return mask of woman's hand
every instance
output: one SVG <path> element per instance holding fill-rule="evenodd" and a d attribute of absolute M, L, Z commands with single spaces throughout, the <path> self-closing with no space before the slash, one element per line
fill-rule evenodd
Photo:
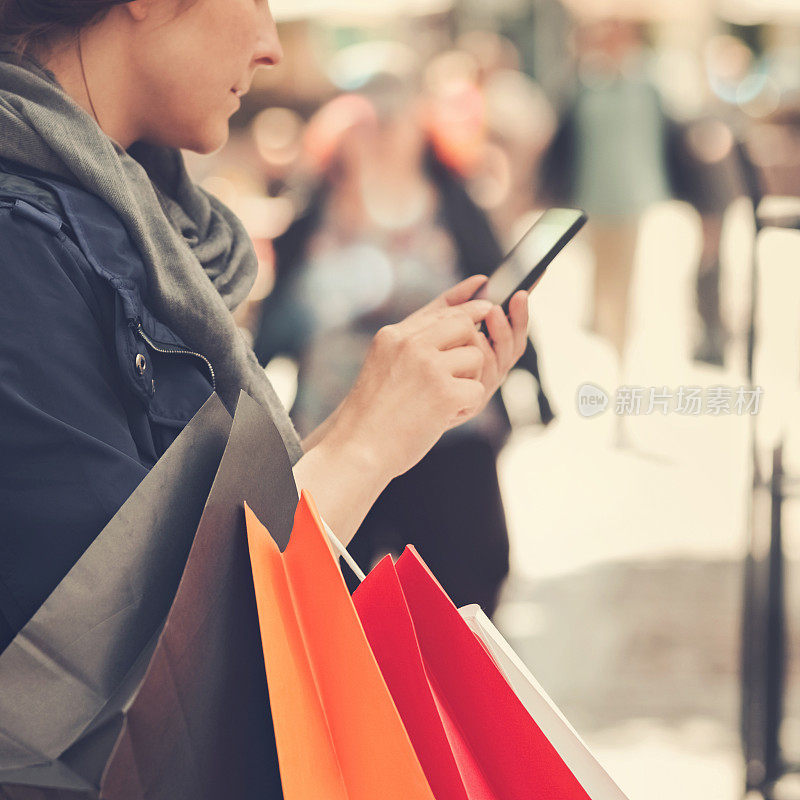
<path fill-rule="evenodd" d="M 487 279 L 477 275 L 462 282 L 398 324 L 383 327 L 375 337 L 356 384 L 294 471 L 300 487 L 310 489 L 324 517 L 342 540 L 348 542 L 377 496 L 391 480 L 409 469 L 425 455 L 445 431 L 475 416 L 482 410 L 523 351 L 527 334 L 527 293 L 518 293 L 512 300 L 509 320 L 500 308 L 483 299 L 471 299 Z M 482 321 L 486 323 L 489 339 L 477 329 Z"/>
<path fill-rule="evenodd" d="M 389 479 L 401 474 L 419 461 L 445 431 L 473 417 L 483 409 L 524 349 L 527 333 L 527 296 L 523 291 L 513 298 L 508 319 L 500 308 L 483 299 L 471 299 L 487 279 L 476 276 L 462 282 L 401 322 L 381 329 L 376 336 L 356 384 L 339 410 L 334 427 L 344 438 L 361 442 L 365 452 L 371 452 Z M 477 329 L 483 320 L 486 324 L 490 340 Z"/>
<path fill-rule="evenodd" d="M 472 416 L 485 402 L 486 388 L 482 382 L 486 366 L 486 341 L 476 326 L 491 312 L 492 304 L 485 300 L 469 300 L 483 281 L 479 279 L 463 282 L 399 323 L 383 327 L 375 336 L 356 384 L 340 407 L 328 437 L 356 444 L 370 459 L 387 482 L 416 464 L 447 429 Z"/>

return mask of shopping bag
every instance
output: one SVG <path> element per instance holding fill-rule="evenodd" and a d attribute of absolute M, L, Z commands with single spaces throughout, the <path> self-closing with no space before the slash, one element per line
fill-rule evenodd
<path fill-rule="evenodd" d="M 493 797 L 469 751 L 456 755 L 447 734 L 436 692 L 426 673 L 413 624 L 391 557 L 385 556 L 353 594 L 353 600 L 371 647 L 403 720 L 435 797 L 439 800 L 468 800 L 473 796 Z M 468 791 L 468 785 L 475 790 L 472 795 Z"/>
<path fill-rule="evenodd" d="M 437 798 L 465 800 L 585 800 L 589 797 L 507 683 L 486 650 L 481 645 L 414 549 L 408 546 L 395 565 L 387 555 L 355 590 L 353 599 L 365 631 Z"/>
<path fill-rule="evenodd" d="M 88 683 L 85 694 L 94 692 L 92 705 L 58 742 L 22 771 L 3 775 L 0 796 L 13 800 L 95 798 L 110 800 L 218 800 L 224 798 L 271 800 L 281 796 L 280 785 L 244 525 L 243 503 L 246 499 L 287 540 L 297 498 L 287 451 L 268 414 L 244 394 L 240 397 L 232 427 L 229 416 L 217 444 L 216 461 L 197 500 L 183 552 L 173 559 L 177 568 L 170 595 L 156 614 L 148 645 L 137 652 L 125 673 L 104 684 Z M 137 542 L 152 537 L 162 549 L 173 537 L 175 510 L 186 504 L 187 470 L 192 470 L 197 456 L 193 441 L 187 441 L 181 468 L 172 474 L 159 469 L 166 455 L 125 505 L 150 500 L 157 504 L 150 529 L 120 524 L 121 538 Z M 87 659 L 107 660 L 117 648 L 131 648 L 129 627 L 96 642 L 69 638 L 76 662 L 82 669 Z M 105 561 L 110 598 L 116 598 L 120 613 L 126 613 L 128 575 L 116 563 Z M 70 703 L 53 689 L 44 708 L 31 699 L 17 710 L 24 717 L 59 716 Z M 29 662 L 58 663 L 62 652 L 41 647 L 29 658 Z M 88 589 L 71 609 L 76 619 L 86 618 L 86 605 L 95 601 Z M 159 555 L 144 559 L 140 571 L 152 584 L 151 571 L 160 567 Z M 9 724 L 7 732 L 13 744 L 18 729 Z M 53 613 L 63 614 L 63 606 L 54 604 Z M 0 677 L 0 693 L 6 693 L 6 684 Z"/>
<path fill-rule="evenodd" d="M 308 493 L 302 492 L 291 537 L 283 554 L 253 512 L 247 509 L 247 531 L 283 789 L 287 800 L 433 800 L 433 795 L 364 634 L 337 563 L 326 538 L 324 526 Z"/>
<path fill-rule="evenodd" d="M 126 708 L 125 723 L 102 780 L 102 797 L 111 800 L 228 800 L 274 800 L 282 796 L 245 528 L 244 502 L 258 511 L 285 544 L 288 540 L 298 497 L 288 454 L 279 433 L 267 412 L 246 394 L 240 394 L 229 438 L 204 510 L 177 594 L 143 681 Z"/>
<path fill-rule="evenodd" d="M 104 767 L 110 744 L 87 741 L 93 724 L 112 703 L 130 670 L 147 659 L 174 597 L 193 537 L 230 431 L 231 418 L 215 394 L 206 403 L 27 624 L 0 656 L 0 788 L 0 797 L 32 796 L 13 784 L 51 788 L 39 797 L 59 797 L 57 789 L 93 792 L 97 787 L 89 777 Z"/>
<path fill-rule="evenodd" d="M 596 759 L 581 738 L 484 612 L 477 604 L 459 608 L 459 613 L 490 655 L 512 689 L 592 800 L 628 800 L 624 794 Z"/>

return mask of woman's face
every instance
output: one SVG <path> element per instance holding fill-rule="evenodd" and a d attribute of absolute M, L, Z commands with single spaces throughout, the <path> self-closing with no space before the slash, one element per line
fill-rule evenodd
<path fill-rule="evenodd" d="M 130 53 L 132 71 L 134 106 L 139 117 L 135 127 L 141 133 L 140 138 L 152 143 L 209 153 L 221 147 L 227 139 L 229 118 L 240 106 L 239 96 L 247 92 L 257 67 L 277 64 L 283 55 L 267 0 L 143 0 L 144 16 L 138 20 Z"/>

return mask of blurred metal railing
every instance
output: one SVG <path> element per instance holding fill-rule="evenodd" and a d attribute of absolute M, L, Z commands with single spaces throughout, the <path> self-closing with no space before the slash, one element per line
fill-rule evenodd
<path fill-rule="evenodd" d="M 787 476 L 784 466 L 784 432 L 765 445 L 758 433 L 758 416 L 753 416 L 751 429 L 752 483 L 749 504 L 748 548 L 744 565 L 741 659 L 741 738 L 746 767 L 745 792 L 759 794 L 766 800 L 784 800 L 787 796 L 780 787 L 787 775 L 800 772 L 800 765 L 787 759 L 782 751 L 780 734 L 785 712 L 787 641 L 787 620 L 783 526 L 785 501 L 791 497 L 800 497 L 797 487 L 797 476 Z M 755 229 L 751 267 L 749 321 L 747 333 L 747 377 L 752 389 L 756 374 L 756 351 L 760 325 L 767 315 L 759 314 L 761 275 L 758 242 L 766 229 L 800 230 L 800 198 L 797 213 L 766 214 L 761 177 L 745 143 L 740 141 L 736 147 L 745 187 L 754 209 Z"/>

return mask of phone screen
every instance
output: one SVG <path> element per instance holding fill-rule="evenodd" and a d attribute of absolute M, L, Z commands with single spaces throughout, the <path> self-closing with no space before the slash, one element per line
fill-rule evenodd
<path fill-rule="evenodd" d="M 558 253 L 582 227 L 587 219 L 585 213 L 576 209 L 565 209 L 558 208 L 545 211 L 539 219 L 527 232 L 491 276 L 481 291 L 480 295 L 507 309 L 508 301 L 515 292 L 522 289 L 530 290 L 535 284 Z"/>

